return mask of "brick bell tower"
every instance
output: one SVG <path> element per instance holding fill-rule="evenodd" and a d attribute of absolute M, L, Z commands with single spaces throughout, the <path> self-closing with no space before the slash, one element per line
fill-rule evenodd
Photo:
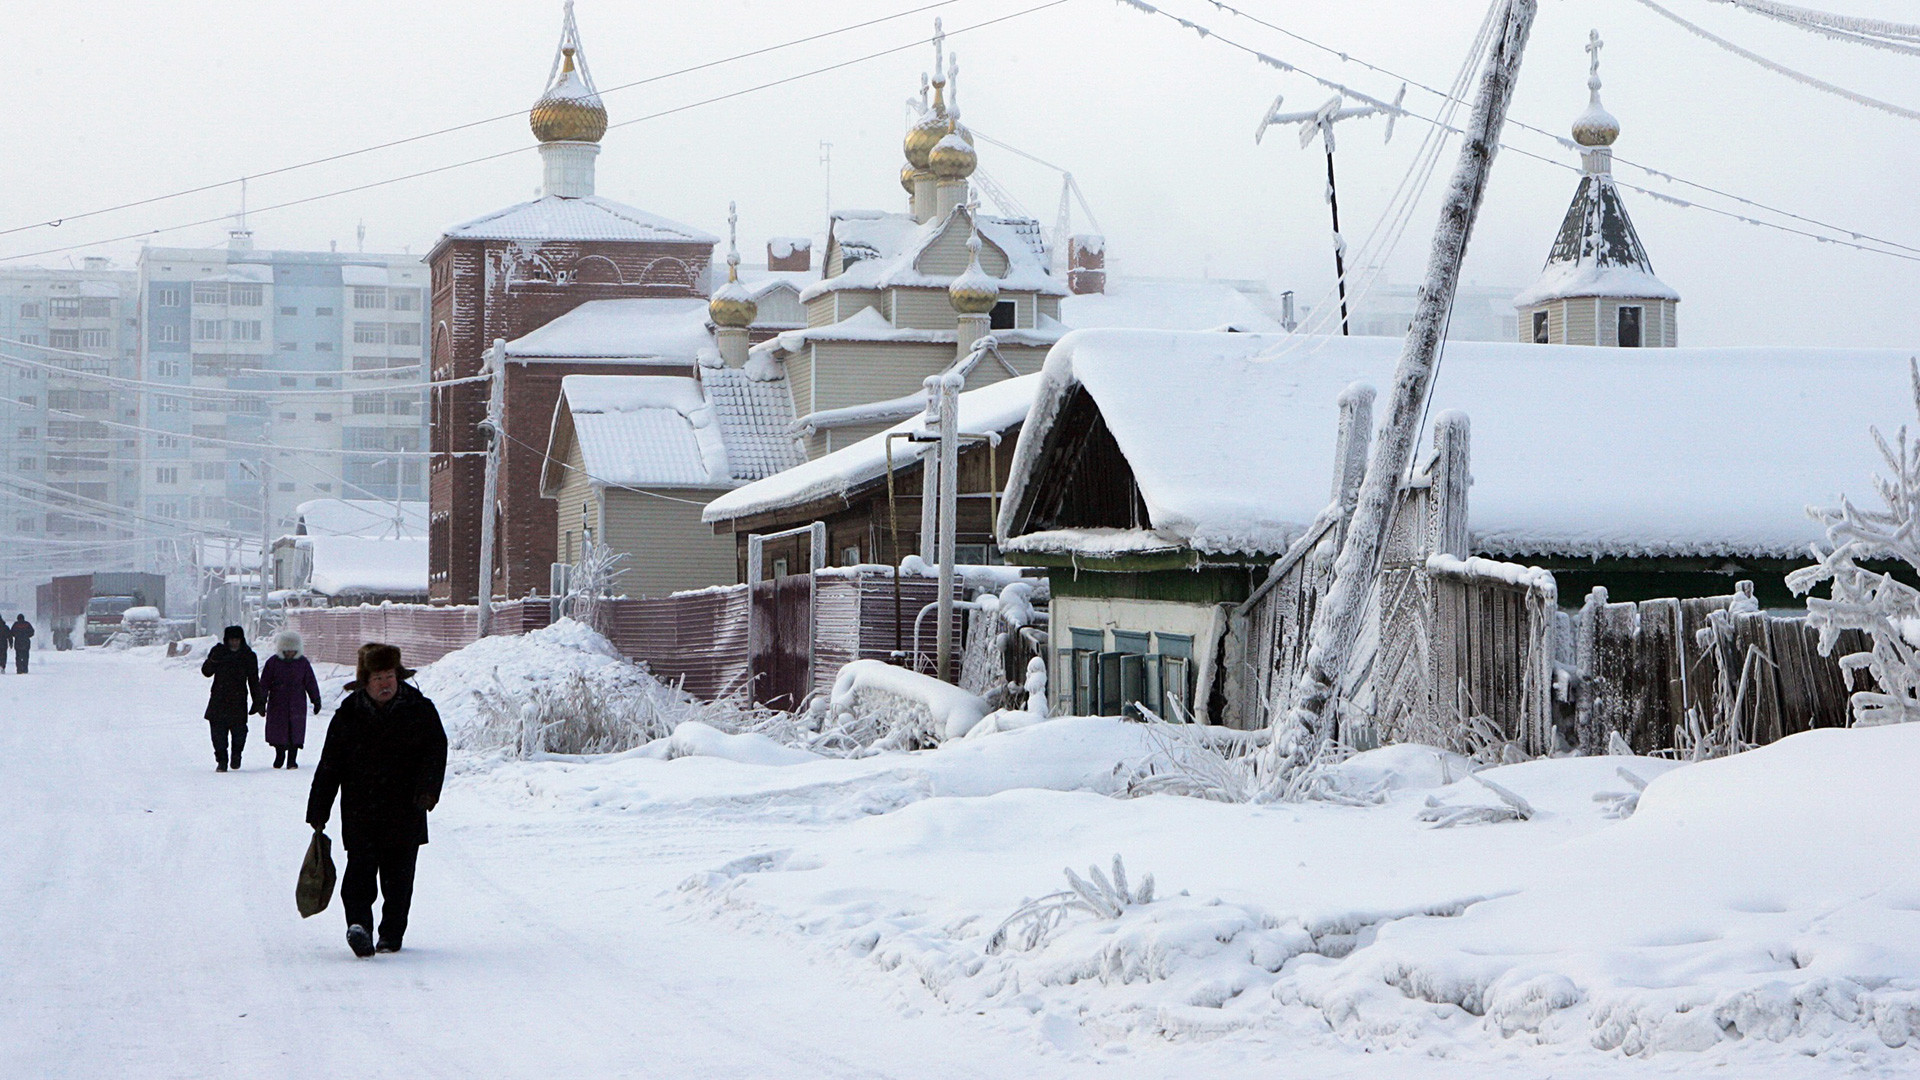
<path fill-rule="evenodd" d="M 569 0 L 545 90 L 530 109 L 529 120 L 542 157 L 541 196 L 449 228 L 426 257 L 431 271 L 430 365 L 435 383 L 483 375 L 486 352 L 496 339 L 512 342 L 589 300 L 638 297 L 701 297 L 717 237 L 595 194 L 595 165 L 609 117 L 594 84 Z M 539 497 L 539 476 L 561 378 L 586 371 L 604 374 L 665 373 L 661 368 L 599 363 L 506 363 L 501 478 L 495 506 L 482 508 L 485 441 L 479 426 L 487 413 L 487 381 L 436 386 L 432 393 L 430 499 L 430 596 L 437 603 L 471 604 L 477 598 L 482 514 L 496 513 L 493 595 L 509 599 L 548 589 L 549 566 L 556 556 L 557 506 Z"/>

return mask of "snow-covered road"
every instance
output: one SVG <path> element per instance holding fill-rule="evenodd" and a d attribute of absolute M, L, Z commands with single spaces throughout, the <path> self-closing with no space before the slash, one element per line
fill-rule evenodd
<path fill-rule="evenodd" d="M 29 677 L 0 676 L 0 1077 L 239 1077 L 980 1077 L 985 1059 L 999 1075 L 1126 1075 L 1041 1057 L 1009 1035 L 948 1014 L 905 1015 L 895 996 L 835 966 L 818 964 L 782 938 L 742 934 L 691 913 L 666 896 L 686 875 L 781 841 L 779 823 L 701 825 L 565 813 L 509 814 L 452 782 L 422 854 L 412 929 L 404 953 L 358 962 L 346 951 L 338 905 L 303 922 L 291 894 L 308 831 L 301 821 L 309 771 L 275 772 L 256 723 L 242 772 L 216 775 L 201 713 L 205 683 L 194 666 L 142 656 L 39 653 Z"/>

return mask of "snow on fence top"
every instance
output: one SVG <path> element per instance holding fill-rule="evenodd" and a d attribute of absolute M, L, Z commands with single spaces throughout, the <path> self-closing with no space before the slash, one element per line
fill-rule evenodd
<path fill-rule="evenodd" d="M 374 539 L 345 536 L 303 536 L 296 539 L 296 545 L 310 550 L 312 565 L 309 586 L 315 592 L 334 597 L 360 595 L 384 596 L 407 595 L 425 596 L 428 591 L 428 540 L 424 538 Z"/>
<path fill-rule="evenodd" d="M 569 375 L 563 378 L 560 408 L 566 410 L 587 473 L 598 483 L 625 486 L 729 487 L 734 483 L 723 433 L 696 379 L 676 376 Z M 563 461 L 560 444 L 565 425 L 556 424 L 550 457 Z"/>
<path fill-rule="evenodd" d="M 1879 462 L 1868 427 L 1891 431 L 1910 418 L 1909 351 L 1788 347 L 1635 349 L 1450 341 L 1439 366 L 1430 415 L 1457 408 L 1472 417 L 1470 526 L 1476 551 L 1497 555 L 1793 557 L 1820 535 L 1804 508 L 1868 489 Z M 1214 553 L 1279 553 L 1329 503 L 1338 396 L 1354 380 L 1388 386 L 1403 343 L 1399 339 L 1094 330 L 1073 332 L 1050 352 L 1032 415 L 1020 434 L 999 526 L 1010 550 L 1076 550 L 1077 535 L 1020 535 L 1040 450 L 1069 396 L 1081 389 L 1091 395 L 1134 473 L 1153 528 L 1107 539 L 1116 551 L 1150 542 Z"/>
<path fill-rule="evenodd" d="M 701 518 L 707 522 L 726 521 L 809 503 L 820 499 L 847 495 L 857 487 L 885 475 L 887 435 L 919 429 L 923 422 L 918 415 L 834 452 L 728 492 L 707 505 Z M 959 395 L 959 429 L 969 433 L 1000 433 L 1024 420 L 1041 378 L 1037 374 L 1008 379 Z M 915 447 L 896 439 L 893 456 L 896 469 L 906 468 L 917 459 Z"/>
<path fill-rule="evenodd" d="M 602 299 L 590 301 L 507 344 L 507 355 L 511 360 L 536 361 L 546 359 L 630 361 L 663 357 L 681 365 L 692 365 L 700 350 L 713 348 L 713 339 L 708 327 L 708 300 L 696 297 Z"/>
<path fill-rule="evenodd" d="M 717 244 L 720 238 L 683 224 L 600 196 L 568 197 L 549 195 L 477 217 L 446 229 L 445 239 L 484 239 L 540 241 L 563 240 L 635 240 Z"/>

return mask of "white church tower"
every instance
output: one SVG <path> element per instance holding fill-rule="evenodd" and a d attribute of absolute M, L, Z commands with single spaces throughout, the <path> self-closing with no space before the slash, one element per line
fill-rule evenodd
<path fill-rule="evenodd" d="M 1656 276 L 1623 204 L 1611 174 L 1611 146 L 1620 133 L 1619 122 L 1601 106 L 1598 67 L 1602 41 L 1594 30 L 1586 47 L 1590 55 L 1590 106 L 1573 124 L 1572 136 L 1582 147 L 1583 174 L 1539 280 L 1514 299 L 1521 342 L 1628 347 L 1672 347 L 1677 344 L 1676 307 L 1680 295 Z"/>

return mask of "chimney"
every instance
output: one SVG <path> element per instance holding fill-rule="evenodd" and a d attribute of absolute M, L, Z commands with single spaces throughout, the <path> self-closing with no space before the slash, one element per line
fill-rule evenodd
<path fill-rule="evenodd" d="M 811 269 L 810 259 L 811 239 L 806 237 L 776 237 L 769 240 L 767 246 L 767 270 L 772 271 L 807 271 Z"/>
<path fill-rule="evenodd" d="M 1104 293 L 1106 280 L 1104 236 L 1097 234 L 1080 234 L 1069 237 L 1067 285 L 1071 293 L 1078 295 Z"/>

